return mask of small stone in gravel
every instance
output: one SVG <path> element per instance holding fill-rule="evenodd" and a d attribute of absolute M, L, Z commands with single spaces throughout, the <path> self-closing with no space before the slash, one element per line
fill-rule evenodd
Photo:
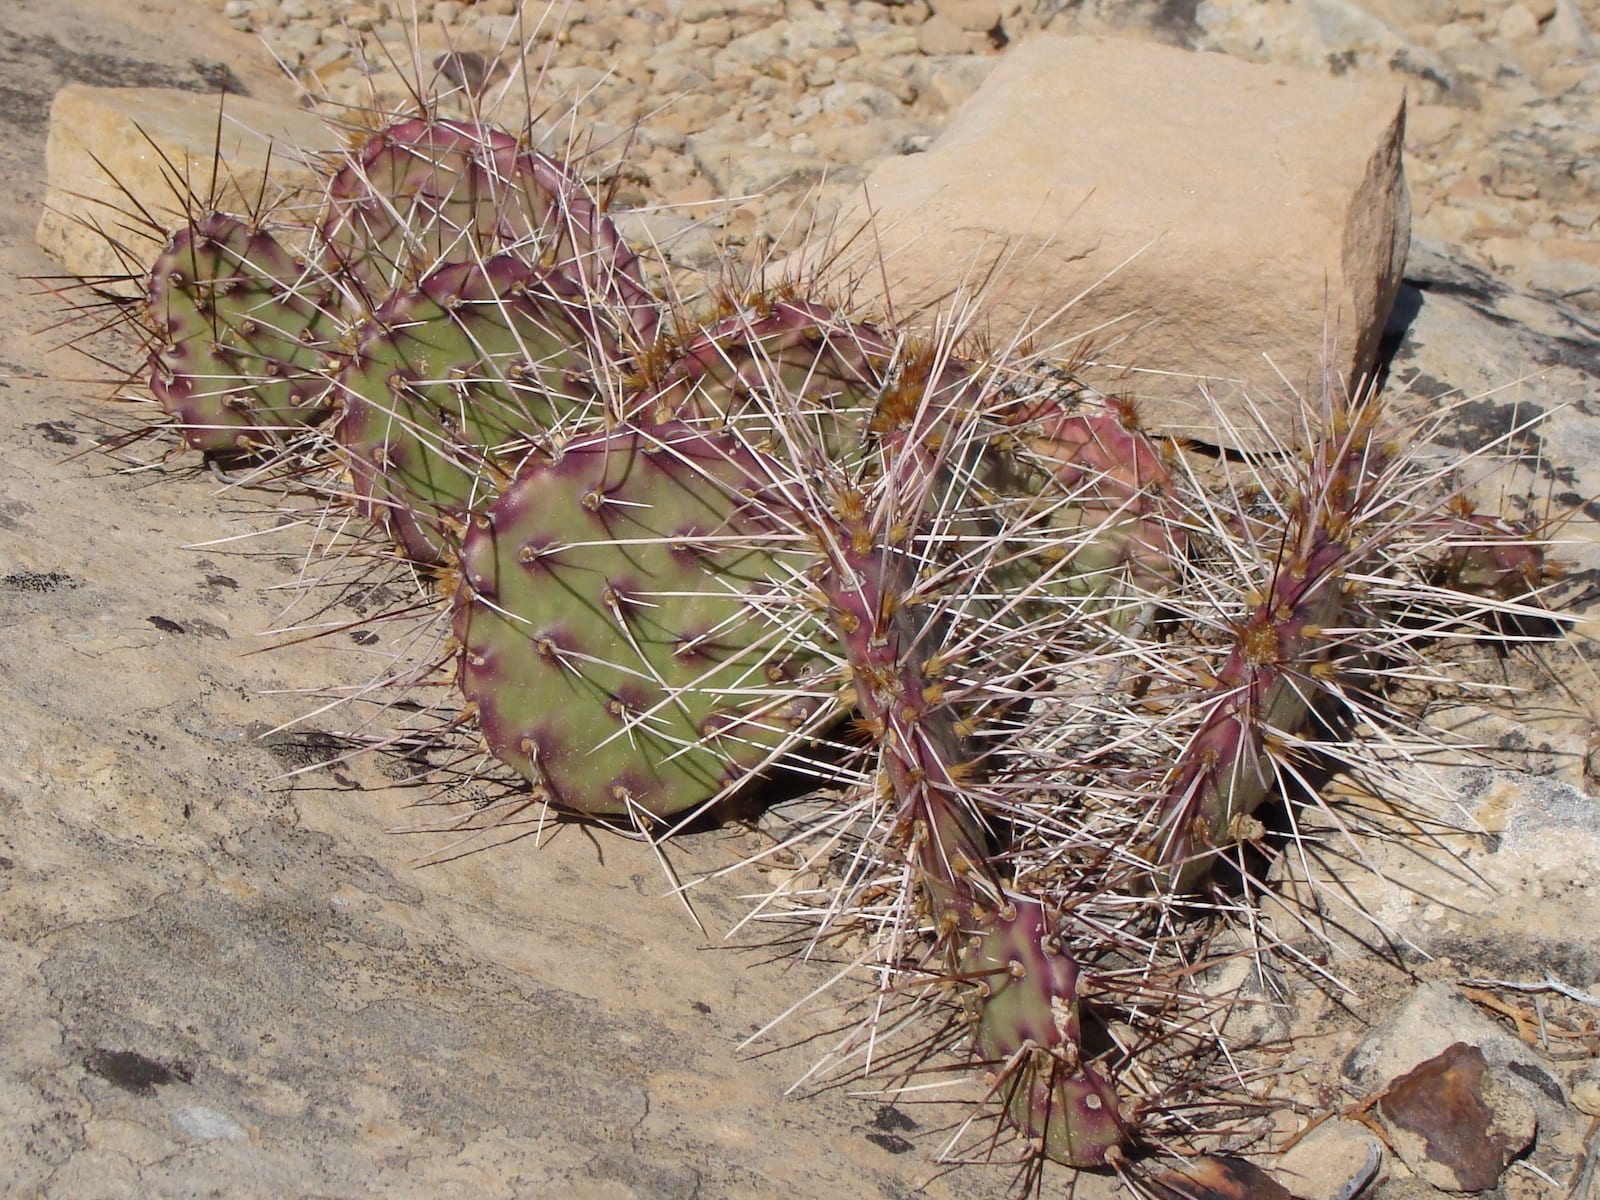
<path fill-rule="evenodd" d="M 493 68 L 481 53 L 469 52 L 450 52 L 437 56 L 431 64 L 441 77 L 474 93 L 483 87 Z"/>
<path fill-rule="evenodd" d="M 1573 1107 L 1585 1115 L 1593 1117 L 1600 1117 L 1600 1063 L 1592 1062 L 1573 1082 L 1570 1088 L 1570 1095 Z"/>
<path fill-rule="evenodd" d="M 969 31 L 952 19 L 937 13 L 917 29 L 916 36 L 917 48 L 922 54 L 932 56 L 959 55 L 973 51 L 981 40 L 980 36 Z"/>
<path fill-rule="evenodd" d="M 1458 1042 L 1389 1084 L 1376 1108 L 1399 1155 L 1415 1173 L 1436 1187 L 1453 1192 L 1476 1192 L 1495 1187 L 1506 1167 L 1532 1143 L 1538 1124 L 1533 1107 L 1512 1088 L 1505 1087 L 1477 1047 Z"/>
<path fill-rule="evenodd" d="M 253 0 L 227 0 L 223 7 L 223 16 L 233 27 L 243 30 L 253 29 L 257 5 Z"/>
<path fill-rule="evenodd" d="M 1280 1157 L 1274 1172 L 1299 1200 L 1354 1200 L 1375 1177 L 1382 1163 L 1382 1144 L 1371 1131 L 1354 1122 L 1334 1119 L 1317 1126 Z"/>
<path fill-rule="evenodd" d="M 784 59 L 796 63 L 805 62 L 831 50 L 851 48 L 853 44 L 848 28 L 842 20 L 828 13 L 817 12 L 781 22 L 731 40 L 712 60 L 713 74 L 719 79 L 747 71 L 763 72 L 773 60 Z"/>
<path fill-rule="evenodd" d="M 1503 11 L 1497 21 L 1496 28 L 1500 37 L 1513 43 L 1532 39 L 1538 35 L 1539 23 L 1536 17 L 1522 4 L 1512 4 Z"/>

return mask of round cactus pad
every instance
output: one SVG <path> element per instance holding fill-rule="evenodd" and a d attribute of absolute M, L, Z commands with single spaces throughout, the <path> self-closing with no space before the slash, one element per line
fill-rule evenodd
<path fill-rule="evenodd" d="M 812 662 L 784 627 L 786 582 L 810 561 L 749 496 L 761 488 L 763 463 L 731 437 L 670 422 L 647 431 L 628 428 L 574 442 L 556 460 L 532 459 L 493 507 L 473 521 L 464 540 L 455 629 L 461 645 L 459 680 L 491 750 L 533 782 L 558 807 L 589 814 L 663 817 L 697 807 L 753 773 L 817 707 L 799 682 Z"/>

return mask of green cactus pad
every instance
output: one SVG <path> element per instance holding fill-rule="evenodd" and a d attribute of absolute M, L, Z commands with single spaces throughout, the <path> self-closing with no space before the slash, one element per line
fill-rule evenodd
<path fill-rule="evenodd" d="M 252 450 L 279 440 L 286 433 L 322 418 L 329 410 L 328 383 L 319 370 L 337 326 L 330 300 L 332 286 L 315 278 L 266 231 L 227 214 L 210 212 L 174 233 L 152 267 L 147 286 L 145 317 L 156 338 L 147 361 L 152 394 L 177 421 L 189 446 L 205 452 L 226 453 Z"/>
<path fill-rule="evenodd" d="M 802 682 L 813 660 L 784 633 L 781 616 L 757 613 L 806 562 L 743 494 L 761 487 L 763 464 L 731 438 L 671 422 L 647 432 L 627 428 L 573 442 L 556 459 L 533 458 L 492 508 L 474 519 L 463 543 L 456 617 L 460 687 L 477 712 L 488 747 L 563 809 L 599 816 L 662 817 L 692 809 L 752 774 L 815 710 Z"/>
<path fill-rule="evenodd" d="M 358 508 L 384 525 L 410 559 L 428 564 L 443 561 L 469 511 L 486 505 L 535 444 L 570 435 L 578 419 L 594 407 L 591 382 L 593 355 L 613 353 L 598 332 L 585 328 L 587 312 L 577 304 L 577 286 L 556 272 L 534 270 L 508 254 L 482 263 L 451 264 L 431 274 L 417 289 L 392 297 L 360 332 L 359 348 L 338 374 L 338 392 L 345 409 L 334 434 L 348 456 Z"/>

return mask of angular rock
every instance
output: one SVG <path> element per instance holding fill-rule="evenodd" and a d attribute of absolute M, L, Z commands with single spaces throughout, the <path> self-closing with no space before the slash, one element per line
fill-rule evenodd
<path fill-rule="evenodd" d="M 1454 988 L 1441 983 L 1424 983 L 1350 1054 L 1342 1066 L 1344 1076 L 1367 1093 L 1393 1087 L 1393 1083 L 1460 1044 L 1477 1053 L 1495 1082 L 1496 1091 L 1516 1096 L 1516 1101 L 1506 1101 L 1505 1112 L 1520 1117 L 1522 1106 L 1527 1106 L 1527 1119 L 1554 1129 L 1567 1120 L 1565 1093 L 1549 1066 L 1536 1052 L 1482 1014 Z"/>
<path fill-rule="evenodd" d="M 141 209 L 163 222 L 180 223 L 189 191 L 203 198 L 211 191 L 217 150 L 225 166 L 215 171 L 216 206 L 242 215 L 287 199 L 315 183 L 305 163 L 306 155 L 335 148 L 339 137 L 320 117 L 304 110 L 245 97 L 219 97 L 166 88 L 102 88 L 73 83 L 57 91 L 52 107 L 46 152 L 47 186 L 44 211 L 35 234 L 42 249 L 74 273 L 87 277 L 141 273 L 159 252 L 162 238 L 136 215 Z"/>
<path fill-rule="evenodd" d="M 1165 47 L 1112 39 L 1037 37 L 1008 52 L 927 154 L 881 162 L 868 179 L 865 200 L 840 225 L 841 244 L 872 215 L 877 233 L 856 243 L 883 251 L 889 291 L 902 313 L 988 280 L 983 312 L 990 333 L 1002 342 L 1025 329 L 1037 344 L 1067 353 L 1092 347 L 1096 361 L 1135 369 L 1117 385 L 1135 394 L 1160 427 L 1234 445 L 1261 443 L 1250 431 L 1218 435 L 1199 393 L 1203 385 L 1225 406 L 1247 388 L 1257 396 L 1283 396 L 1283 381 L 1317 394 L 1326 329 L 1333 344 L 1329 366 L 1352 381 L 1370 370 L 1400 279 L 1409 233 L 1409 208 L 1400 159 L 1404 104 L 1399 87 L 1349 82 Z M 1275 434 L 1291 436 L 1291 409 L 1276 400 L 1262 409 Z M 880 272 L 858 259 L 855 272 L 873 289 Z"/>
<path fill-rule="evenodd" d="M 1372 1132 L 1355 1122 L 1335 1119 L 1320 1124 L 1282 1155 L 1275 1167 L 1275 1175 L 1301 1200 L 1355 1200 L 1375 1177 L 1382 1163 L 1382 1145 Z"/>
<path fill-rule="evenodd" d="M 1408 13 L 1392 2 L 1387 6 L 1397 11 L 1374 15 L 1372 4 L 1349 0 L 1302 0 L 1294 5 L 1266 6 L 1247 0 L 1207 0 L 1196 9 L 1196 20 L 1206 33 L 1206 47 L 1253 60 L 1260 60 L 1268 48 L 1272 61 L 1318 71 L 1330 68 L 1343 71 L 1400 70 L 1415 77 L 1414 91 L 1452 90 L 1442 63 L 1404 32 L 1429 26 L 1425 5 L 1410 3 Z"/>
<path fill-rule="evenodd" d="M 1538 1125 L 1532 1106 L 1490 1070 L 1482 1051 L 1459 1041 L 1391 1083 L 1376 1108 L 1399 1155 L 1415 1173 L 1434 1186 L 1450 1192 L 1479 1192 L 1495 1187 L 1508 1164 L 1531 1144 Z"/>

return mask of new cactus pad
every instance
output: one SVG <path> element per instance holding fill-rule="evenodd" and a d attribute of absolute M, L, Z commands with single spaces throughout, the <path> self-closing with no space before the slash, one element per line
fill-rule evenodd
<path fill-rule="evenodd" d="M 576 174 L 562 161 L 529 149 L 509 133 L 481 123 L 424 116 L 394 122 L 373 133 L 340 163 L 328 182 L 326 211 L 320 227 L 328 269 L 349 281 L 370 307 L 444 263 L 478 261 L 510 252 L 533 265 L 559 268 L 578 282 L 588 300 L 624 328 L 639 346 L 652 342 L 659 317 L 656 302 L 642 282 L 638 259 Z"/>

